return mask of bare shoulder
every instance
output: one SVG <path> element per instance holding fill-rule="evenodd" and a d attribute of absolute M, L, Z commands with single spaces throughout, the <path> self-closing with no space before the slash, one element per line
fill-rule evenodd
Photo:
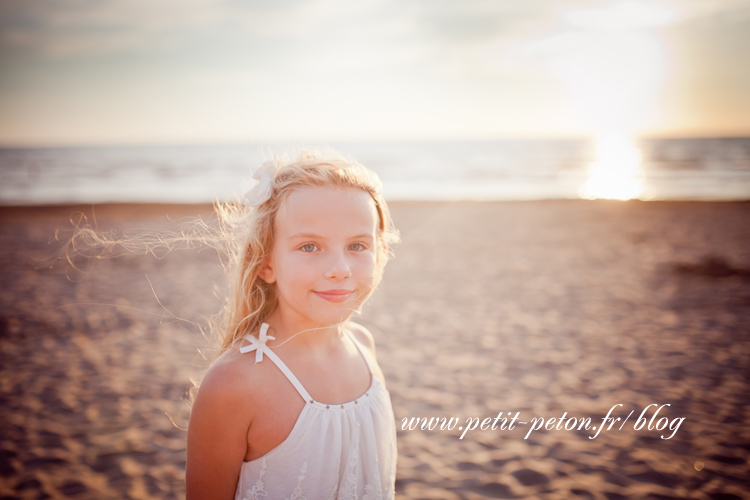
<path fill-rule="evenodd" d="M 247 405 L 252 401 L 253 388 L 255 380 L 251 363 L 237 353 L 228 350 L 220 356 L 210 367 L 206 373 L 199 387 L 197 398 L 210 401 L 212 403 L 220 403 L 223 408 Z M 214 404 L 209 405 L 215 408 Z"/>
<path fill-rule="evenodd" d="M 234 385 L 229 383 L 247 369 L 243 365 L 241 357 L 230 351 L 226 351 L 219 356 L 211 365 L 205 375 L 200 386 L 206 386 L 219 389 L 224 385 Z"/>
<path fill-rule="evenodd" d="M 369 330 L 360 324 L 350 321 L 345 324 L 349 330 L 360 345 L 364 346 L 366 352 L 362 352 L 369 358 L 374 375 L 383 381 L 385 380 L 382 370 L 381 370 L 377 361 L 375 349 L 375 344 L 373 336 Z"/>
<path fill-rule="evenodd" d="M 352 321 L 348 321 L 346 325 L 360 344 L 361 344 L 367 348 L 374 357 L 375 354 L 375 344 L 374 339 L 370 331 L 365 327 L 357 323 Z"/>

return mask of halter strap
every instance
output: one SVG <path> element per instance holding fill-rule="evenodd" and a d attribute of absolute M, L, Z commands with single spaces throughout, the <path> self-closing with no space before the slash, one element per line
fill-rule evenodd
<path fill-rule="evenodd" d="M 245 337 L 252 345 L 240 348 L 241 353 L 256 351 L 256 363 L 262 361 L 263 355 L 267 355 L 281 371 L 292 384 L 305 402 L 312 402 L 314 401 L 301 383 L 276 353 L 271 350 L 266 344 L 268 339 L 273 339 L 273 337 L 267 336 L 268 325 L 265 322 L 261 327 L 261 339 L 249 334 Z M 360 354 L 364 359 L 371 377 L 374 377 L 369 359 L 365 353 L 361 348 L 359 343 L 349 331 L 345 328 L 344 333 L 352 340 Z"/>

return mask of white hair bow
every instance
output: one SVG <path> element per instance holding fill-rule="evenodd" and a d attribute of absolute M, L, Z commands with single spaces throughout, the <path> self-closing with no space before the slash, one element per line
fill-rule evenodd
<path fill-rule="evenodd" d="M 258 339 L 251 335 L 249 335 L 245 338 L 250 341 L 252 345 L 242 347 L 239 351 L 243 354 L 255 350 L 256 354 L 255 363 L 262 361 L 264 352 L 270 352 L 270 348 L 266 345 L 268 340 L 274 340 L 275 337 L 267 335 L 267 331 L 269 327 L 268 323 L 263 323 L 260 329 L 260 333 Z"/>
<path fill-rule="evenodd" d="M 273 158 L 264 162 L 258 167 L 252 177 L 259 182 L 243 196 L 247 205 L 254 207 L 258 207 L 270 198 L 272 193 L 272 183 L 279 168 L 279 166 Z"/>

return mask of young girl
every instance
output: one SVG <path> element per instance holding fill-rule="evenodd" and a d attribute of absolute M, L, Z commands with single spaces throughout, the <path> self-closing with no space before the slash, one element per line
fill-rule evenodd
<path fill-rule="evenodd" d="M 392 245 L 398 240 L 376 175 L 362 166 L 335 155 L 308 152 L 287 163 L 277 159 L 264 163 L 253 176 L 259 183 L 246 195 L 247 205 L 243 209 L 246 237 L 235 268 L 236 280 L 229 305 L 221 354 L 205 375 L 194 402 L 189 425 L 186 476 L 188 500 L 209 499 L 380 499 L 393 497 L 397 454 L 394 414 L 376 357 L 372 335 L 363 327 L 349 320 L 378 286 Z"/>

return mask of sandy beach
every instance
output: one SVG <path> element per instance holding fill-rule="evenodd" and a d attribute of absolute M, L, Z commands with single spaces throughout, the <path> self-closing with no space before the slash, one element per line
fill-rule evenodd
<path fill-rule="evenodd" d="M 399 426 L 416 418 L 456 419 L 452 429 L 399 430 L 398 499 L 544 498 L 549 499 L 750 499 L 750 202 L 533 201 L 492 203 L 396 202 L 390 208 L 402 238 L 382 284 L 358 320 L 373 332 Z M 159 258 L 149 255 L 43 264 L 59 246 L 54 240 L 55 230 L 64 238 L 80 212 L 106 230 L 173 228 L 178 218 L 212 212 L 207 205 L 104 205 L 93 207 L 0 207 L 0 498 L 157 499 L 183 498 L 188 389 L 206 366 L 199 352 L 207 346 L 201 330 L 218 307 L 224 277 L 214 250 L 180 250 Z M 578 429 L 589 417 L 590 429 Z"/>

